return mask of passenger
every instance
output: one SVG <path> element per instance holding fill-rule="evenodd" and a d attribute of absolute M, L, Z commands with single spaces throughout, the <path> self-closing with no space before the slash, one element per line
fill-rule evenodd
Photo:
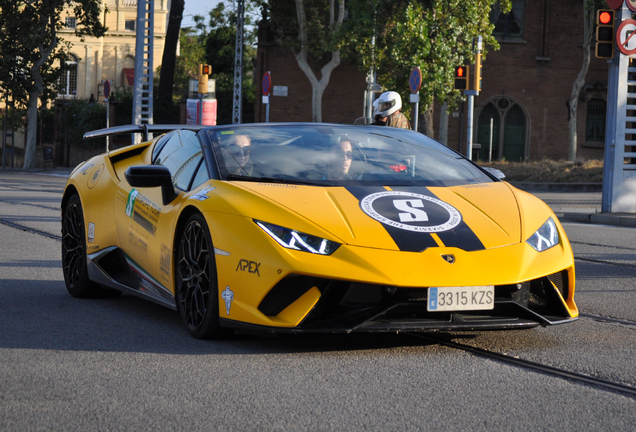
<path fill-rule="evenodd" d="M 229 174 L 242 175 L 250 176 L 252 172 L 253 166 L 250 160 L 251 146 L 251 139 L 246 135 L 230 135 L 224 147 L 230 153 L 231 157 L 226 159 L 226 165 Z"/>
<path fill-rule="evenodd" d="M 353 151 L 352 141 L 348 138 L 343 137 L 338 144 L 333 147 L 330 151 L 328 165 L 328 170 L 325 179 L 330 180 L 344 180 L 351 179 L 349 172 L 352 163 Z"/>

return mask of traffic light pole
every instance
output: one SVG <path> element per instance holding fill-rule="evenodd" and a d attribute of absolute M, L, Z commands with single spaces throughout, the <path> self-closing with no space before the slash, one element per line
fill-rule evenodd
<path fill-rule="evenodd" d="M 469 160 L 472 160 L 472 155 L 473 133 L 473 122 L 474 100 L 474 96 L 479 93 L 474 90 L 468 90 L 463 93 L 467 95 L 468 105 L 467 133 L 467 153 L 466 155 Z"/>
<path fill-rule="evenodd" d="M 636 75 L 636 68 L 629 68 L 630 58 L 614 47 L 614 57 L 609 61 L 607 113 L 606 124 L 602 203 L 602 212 L 636 212 L 636 164 L 626 162 L 636 156 L 636 152 L 627 150 L 636 146 L 636 140 L 626 140 L 626 135 L 636 134 L 636 129 L 627 128 L 627 123 L 636 122 L 636 117 L 627 115 L 627 111 L 636 111 L 636 105 L 629 103 L 628 99 L 636 98 L 636 93 L 629 93 L 629 87 L 636 87 L 636 80 L 630 80 L 630 75 Z M 631 11 L 624 2 L 617 12 L 618 24 L 631 18 Z M 617 38 L 617 43 L 622 43 L 620 38 Z"/>
<path fill-rule="evenodd" d="M 474 76 L 473 90 L 467 90 L 463 93 L 468 96 L 468 110 L 467 133 L 467 158 L 472 161 L 473 139 L 473 127 L 474 117 L 473 113 L 474 109 L 474 97 L 479 95 L 480 87 L 480 71 L 481 61 L 482 37 L 478 36 L 474 42 L 475 63 L 475 67 L 473 72 Z"/>

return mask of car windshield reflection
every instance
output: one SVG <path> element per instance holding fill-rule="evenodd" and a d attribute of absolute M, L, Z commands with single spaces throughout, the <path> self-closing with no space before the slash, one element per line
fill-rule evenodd
<path fill-rule="evenodd" d="M 210 128 L 208 133 L 212 142 L 217 165 L 223 180 L 236 180 L 326 185 L 354 184 L 448 186 L 489 182 L 495 181 L 475 165 L 451 149 L 419 133 L 402 129 L 365 126 L 331 125 L 245 125 Z"/>

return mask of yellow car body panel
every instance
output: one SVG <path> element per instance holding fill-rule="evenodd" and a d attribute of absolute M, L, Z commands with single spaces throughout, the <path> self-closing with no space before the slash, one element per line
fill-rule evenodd
<path fill-rule="evenodd" d="M 204 217 L 212 239 L 218 289 L 219 316 L 225 324 L 242 324 L 273 329 L 295 329 L 319 306 L 324 292 L 317 281 L 274 315 L 265 314 L 260 306 L 273 289 L 290 277 L 315 278 L 320 281 L 339 281 L 373 287 L 416 289 L 426 293 L 429 287 L 519 286 L 562 272 L 566 287 L 558 287 L 552 278 L 550 283 L 567 312 L 564 320 L 577 318 L 578 310 L 574 301 L 575 282 L 574 257 L 565 232 L 548 206 L 533 196 L 504 182 L 492 182 L 443 187 L 400 188 L 393 186 L 380 186 L 367 190 L 361 187 L 328 186 L 238 181 L 208 180 L 190 191 L 179 191 L 171 202 L 164 204 L 160 187 L 134 188 L 126 182 L 125 171 L 132 166 L 151 165 L 154 140 L 101 155 L 78 166 L 69 179 L 64 199 L 77 191 L 83 206 L 87 243 L 86 253 L 92 257 L 117 249 L 122 250 L 133 272 L 163 290 L 164 304 L 174 303 L 176 252 L 180 242 L 179 227 L 187 214 L 199 213 Z M 461 215 L 461 228 L 468 237 L 447 232 L 424 234 L 394 233 L 387 225 L 372 217 L 363 208 L 362 199 L 372 193 L 403 191 L 407 189 L 450 205 Z M 258 225 L 258 221 L 291 229 L 340 244 L 335 252 L 324 256 L 284 247 Z M 526 242 L 550 217 L 555 221 L 560 242 L 547 250 L 538 252 Z M 416 241 L 418 235 L 430 236 L 425 246 L 405 250 L 405 244 Z M 223 291 L 232 292 L 231 302 L 226 302 Z"/>

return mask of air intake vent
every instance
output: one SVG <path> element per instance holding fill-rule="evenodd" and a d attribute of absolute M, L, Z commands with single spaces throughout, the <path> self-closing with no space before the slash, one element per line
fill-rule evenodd
<path fill-rule="evenodd" d="M 568 279 L 568 275 L 566 270 L 561 271 L 548 276 L 548 277 L 552 283 L 556 286 L 563 298 L 567 300 L 568 296 L 568 286 L 569 288 Z"/>

